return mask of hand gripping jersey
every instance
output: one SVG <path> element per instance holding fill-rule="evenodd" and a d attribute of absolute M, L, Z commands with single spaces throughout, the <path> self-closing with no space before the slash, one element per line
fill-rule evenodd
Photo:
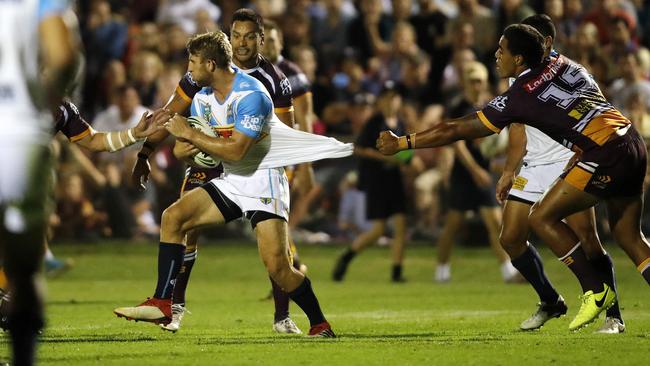
<path fill-rule="evenodd" d="M 271 98 L 263 83 L 237 69 L 231 92 L 223 103 L 219 103 L 214 96 L 211 87 L 204 88 L 194 96 L 191 106 L 191 115 L 200 116 L 209 122 L 219 136 L 225 138 L 230 137 L 233 129 L 257 140 L 240 162 L 223 162 L 225 173 L 246 176 L 254 174 L 256 170 L 277 168 L 328 158 L 348 157 L 353 151 L 353 144 L 345 144 L 333 139 L 292 129 L 283 124 L 274 113 Z"/>
<path fill-rule="evenodd" d="M 489 102 L 478 114 L 479 119 L 491 130 L 498 132 L 510 123 L 523 123 L 539 130 L 567 148 L 576 151 L 588 151 L 601 146 L 608 141 L 613 134 L 624 135 L 631 123 L 605 99 L 596 83 L 582 66 L 561 55 L 549 60 L 536 69 L 525 71 L 518 76 L 514 83 L 506 92 Z"/>

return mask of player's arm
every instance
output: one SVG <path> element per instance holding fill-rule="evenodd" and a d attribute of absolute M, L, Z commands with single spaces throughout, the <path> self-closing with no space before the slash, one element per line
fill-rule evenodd
<path fill-rule="evenodd" d="M 311 92 L 307 92 L 301 95 L 300 95 L 293 100 L 294 108 L 295 112 L 294 114 L 295 118 L 295 122 L 297 123 L 299 130 L 312 133 L 313 127 L 313 101 Z"/>
<path fill-rule="evenodd" d="M 165 129 L 163 129 L 158 132 L 148 137 L 137 156 L 132 172 L 131 179 L 134 186 L 138 187 L 141 191 L 145 189 L 145 184 L 148 180 L 151 169 L 148 159 L 150 155 L 154 152 L 157 147 L 170 133 Z M 175 91 L 163 108 L 173 113 L 184 114 L 190 107 L 192 99 L 187 93 L 191 94 L 200 90 L 198 86 L 192 83 L 187 74 L 179 83 Z"/>
<path fill-rule="evenodd" d="M 42 61 L 45 88 L 48 106 L 51 111 L 56 111 L 64 94 L 67 84 L 72 80 L 75 71 L 77 51 L 69 28 L 60 14 L 53 10 L 52 13 L 39 14 L 41 17 L 38 29 L 39 37 L 40 54 Z M 40 9 L 46 12 L 49 10 Z"/>
<path fill-rule="evenodd" d="M 489 186 L 492 182 L 489 172 L 479 165 L 476 161 L 467 147 L 465 141 L 461 140 L 456 142 L 453 147 L 455 155 L 461 163 L 468 171 L 472 177 L 474 181 L 478 186 L 483 187 Z"/>
<path fill-rule="evenodd" d="M 276 108 L 275 107 L 274 112 L 279 119 L 286 125 L 292 128 L 294 127 L 295 119 L 294 110 L 293 106 L 289 106 L 291 107 Z"/>
<path fill-rule="evenodd" d="M 509 126 L 508 137 L 509 138 L 506 153 L 506 159 L 503 172 L 497 183 L 496 190 L 496 198 L 499 203 L 502 203 L 507 199 L 508 193 L 513 184 L 516 173 L 517 172 L 526 153 L 526 144 L 527 140 L 525 130 L 525 125 L 514 123 Z"/>
<path fill-rule="evenodd" d="M 479 111 L 460 118 L 442 122 L 427 130 L 405 136 L 398 137 L 389 131 L 382 131 L 376 142 L 377 149 L 382 153 L 386 155 L 391 155 L 403 150 L 414 148 L 416 149 L 443 146 L 462 139 L 473 139 L 490 135 L 499 131 L 495 126 L 488 127 L 479 117 Z"/>
<path fill-rule="evenodd" d="M 273 104 L 267 95 L 261 92 L 254 92 L 246 96 L 237 103 L 237 109 L 234 114 L 235 118 L 235 124 L 231 138 L 210 137 L 190 127 L 184 117 L 176 115 L 164 125 L 170 133 L 176 137 L 189 141 L 199 150 L 228 162 L 237 162 L 243 159 L 260 136 L 265 123 L 273 108 Z"/>
<path fill-rule="evenodd" d="M 233 130 L 233 134 L 228 138 L 211 137 L 189 127 L 186 118 L 176 114 L 165 126 L 169 132 L 177 138 L 189 141 L 194 146 L 200 150 L 212 156 L 216 156 L 222 160 L 229 162 L 238 162 L 244 157 L 250 148 L 255 143 L 256 139 L 236 129 Z"/>

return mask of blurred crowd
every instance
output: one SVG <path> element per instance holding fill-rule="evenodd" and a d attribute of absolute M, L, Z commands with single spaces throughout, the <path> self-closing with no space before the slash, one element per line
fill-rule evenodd
<path fill-rule="evenodd" d="M 477 110 L 508 86 L 497 78 L 494 68 L 494 54 L 502 29 L 535 13 L 546 13 L 554 20 L 557 31 L 555 49 L 586 66 L 610 101 L 630 119 L 645 138 L 650 136 L 650 3 L 642 0 L 261 0 L 254 1 L 216 0 L 92 0 L 78 2 L 76 10 L 86 58 L 74 97 L 86 119 L 98 130 L 109 131 L 135 126 L 144 111 L 162 108 L 185 72 L 187 61 L 185 43 L 190 35 L 220 29 L 228 33 L 233 12 L 240 7 L 253 8 L 266 19 L 276 20 L 284 36 L 283 56 L 299 65 L 310 84 L 314 103 L 314 132 L 350 142 L 357 141 L 367 122 L 377 115 L 398 119 L 408 133 L 423 130 L 443 120 Z M 130 182 L 131 170 L 141 145 L 135 145 L 116 154 L 91 154 L 65 142 L 54 143 L 58 158 L 56 202 L 56 214 L 51 218 L 54 239 L 138 238 L 158 235 L 160 213 L 178 197 L 185 167 L 173 157 L 170 140 L 151 156 L 152 173 L 144 193 Z M 358 170 L 360 156 L 341 160 L 320 162 L 314 165 L 318 188 L 308 210 L 291 224 L 301 241 L 351 240 L 370 227 L 365 211 L 364 185 Z M 419 150 L 412 156 L 402 156 L 383 163 L 400 169 L 407 209 L 409 238 L 431 239 L 437 236 L 449 204 L 446 200 L 457 149 L 449 148 Z M 499 176 L 507 137 L 503 134 L 468 143 L 488 162 L 483 168 L 490 174 Z M 496 180 L 485 179 L 485 174 L 470 172 L 469 178 L 481 186 L 494 188 Z M 237 236 L 249 228 L 246 224 L 229 229 Z M 470 241 L 474 230 L 466 230 L 461 234 Z M 389 83 L 392 91 L 387 98 L 383 92 Z"/>

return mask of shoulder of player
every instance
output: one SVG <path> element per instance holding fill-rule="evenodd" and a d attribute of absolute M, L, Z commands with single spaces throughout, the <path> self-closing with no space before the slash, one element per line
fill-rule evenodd
<path fill-rule="evenodd" d="M 278 63 L 277 65 L 284 74 L 289 78 L 296 75 L 300 74 L 304 73 L 303 72 L 298 65 L 291 61 L 285 58 L 282 58 Z"/>
<path fill-rule="evenodd" d="M 265 73 L 272 77 L 275 82 L 278 83 L 283 79 L 287 77 L 283 71 L 277 66 L 272 63 L 264 57 L 260 55 L 260 63 L 258 64 L 258 68 Z"/>

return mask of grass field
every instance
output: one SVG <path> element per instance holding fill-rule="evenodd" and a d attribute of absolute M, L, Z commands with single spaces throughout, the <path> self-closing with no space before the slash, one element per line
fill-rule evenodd
<path fill-rule="evenodd" d="M 301 256 L 308 265 L 315 290 L 323 308 L 339 337 L 335 340 L 276 335 L 271 331 L 273 302 L 259 300 L 269 292 L 269 284 L 254 244 L 233 242 L 226 245 L 203 245 L 188 291 L 188 307 L 193 314 L 186 316 L 182 330 L 175 334 L 165 333 L 152 324 L 128 322 L 111 314 L 114 307 L 135 304 L 152 294 L 155 284 L 157 246 L 152 244 L 105 243 L 86 245 L 59 245 L 54 248 L 60 257 L 73 257 L 77 264 L 72 271 L 48 283 L 48 309 L 49 326 L 40 341 L 39 360 L 42 365 L 277 365 L 333 364 L 338 365 L 438 365 L 451 364 L 474 365 L 564 365 L 647 364 L 647 352 L 650 347 L 650 291 L 631 263 L 620 250 L 609 247 L 617 265 L 621 300 L 628 330 L 622 335 L 595 335 L 596 324 L 575 334 L 568 331 L 568 323 L 578 309 L 579 286 L 570 273 L 546 250 L 541 250 L 548 272 L 570 307 L 568 316 L 548 323 L 541 331 L 525 333 L 516 330 L 519 322 L 532 313 L 538 300 L 528 285 L 506 285 L 502 283 L 495 259 L 487 249 L 458 249 L 454 254 L 451 284 L 432 283 L 435 249 L 426 245 L 415 246 L 408 251 L 405 274 L 409 281 L 405 284 L 390 284 L 388 251 L 383 248 L 372 249 L 355 259 L 345 283 L 333 283 L 329 277 L 335 258 L 343 250 L 341 246 L 301 247 Z M 292 304 L 292 316 L 303 330 L 308 330 L 308 321 L 297 306 Z M 8 359 L 7 336 L 2 336 L 0 359 Z"/>

